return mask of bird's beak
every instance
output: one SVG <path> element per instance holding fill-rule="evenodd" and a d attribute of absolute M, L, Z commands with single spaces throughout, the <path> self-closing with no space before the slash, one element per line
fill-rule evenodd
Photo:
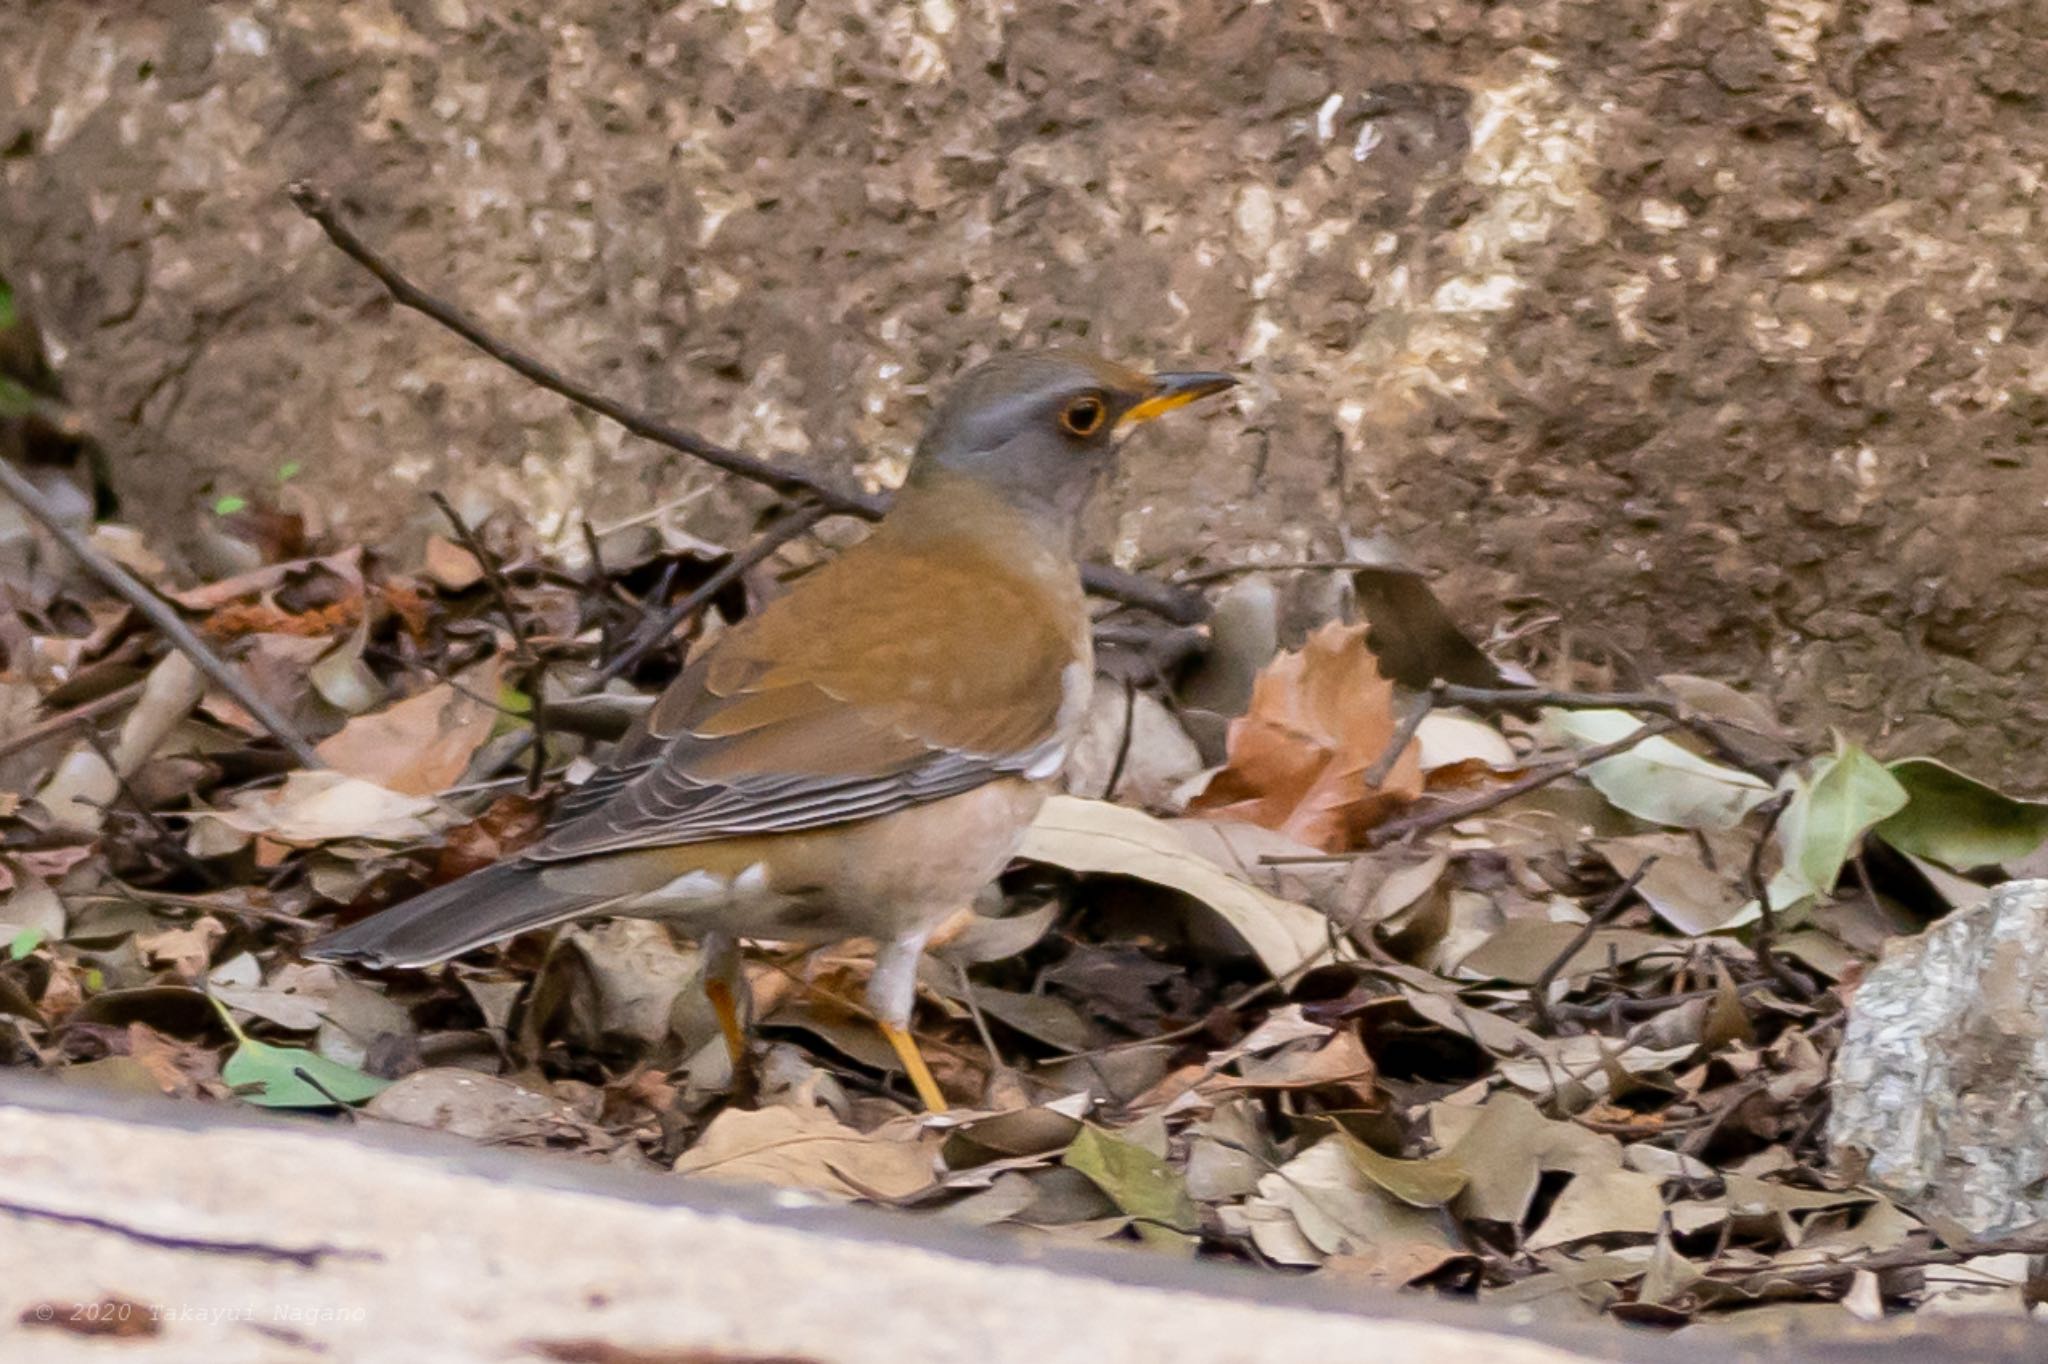
<path fill-rule="evenodd" d="M 1238 381 L 1230 375 L 1216 372 L 1182 372 L 1159 374 L 1151 377 L 1149 393 L 1124 413 L 1118 427 L 1125 429 L 1141 424 L 1196 400 L 1234 387 Z"/>

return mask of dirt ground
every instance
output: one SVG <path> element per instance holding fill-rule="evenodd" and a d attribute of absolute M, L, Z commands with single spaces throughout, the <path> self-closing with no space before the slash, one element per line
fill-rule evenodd
<path fill-rule="evenodd" d="M 1452 581 L 1475 625 L 1550 608 L 1578 649 L 1751 683 L 1894 754 L 1930 750 L 2029 791 L 2048 790 L 2048 698 L 2037 685 L 2048 584 L 2047 10 L 2033 0 L 1599 0 L 1061 4 L 767 0 L 672 6 L 581 0 L 514 9 L 472 0 L 250 0 L 212 5 L 16 2 L 0 20 L 0 265 L 38 313 L 70 391 L 111 451 L 126 514 L 204 562 L 206 508 L 222 495 L 300 498 L 366 538 L 424 526 L 429 488 L 516 501 L 559 529 L 709 488 L 705 473 L 541 394 L 383 297 L 285 202 L 283 183 L 307 175 L 339 195 L 369 237 L 491 325 L 627 399 L 753 448 L 892 477 L 915 438 L 930 387 L 998 346 L 1072 341 L 1132 361 L 1230 366 L 1248 377 L 1236 410 L 1137 442 L 1104 524 L 1122 563 L 1152 568 L 1337 551 L 1340 531 L 1386 530 Z M 698 502 L 704 535 L 737 534 L 757 496 L 718 488 Z"/>

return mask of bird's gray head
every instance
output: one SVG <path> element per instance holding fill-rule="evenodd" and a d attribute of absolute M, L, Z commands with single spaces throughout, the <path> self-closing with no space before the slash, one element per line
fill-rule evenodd
<path fill-rule="evenodd" d="M 963 474 L 1007 501 L 1071 533 L 1090 495 L 1110 467 L 1119 438 L 1140 423 L 1235 384 L 1229 375 L 1207 372 L 1143 374 L 1098 358 L 1062 350 L 1007 353 L 981 364 L 957 380 L 943 400 L 918 447 L 906 490 L 933 485 Z"/>

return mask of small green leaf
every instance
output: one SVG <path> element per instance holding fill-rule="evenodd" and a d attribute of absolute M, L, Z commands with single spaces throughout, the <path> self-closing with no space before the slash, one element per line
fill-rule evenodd
<path fill-rule="evenodd" d="M 36 409 L 36 399 L 33 393 L 17 381 L 5 375 L 0 375 L 0 418 L 17 418 L 27 416 Z"/>
<path fill-rule="evenodd" d="M 7 955 L 10 960 L 19 961 L 33 953 L 48 937 L 47 929 L 37 926 L 32 926 L 19 930 L 8 943 Z"/>
<path fill-rule="evenodd" d="M 1803 890 L 1817 894 L 1832 890 L 1845 863 L 1854 856 L 1866 831 L 1906 807 L 1908 791 L 1864 749 L 1837 736 L 1835 754 L 1820 761 L 1810 777 L 1800 783 L 1777 828 L 1785 866 Z"/>
<path fill-rule="evenodd" d="M 1084 1126 L 1063 1155 L 1063 1163 L 1089 1179 L 1122 1211 L 1135 1219 L 1135 1227 L 1143 1240 L 1162 1247 L 1192 1249 L 1192 1235 L 1199 1229 L 1199 1216 L 1181 1178 L 1149 1150 L 1091 1126 Z"/>
<path fill-rule="evenodd" d="M 279 467 L 276 473 L 276 479 L 280 484 L 285 483 L 298 476 L 302 471 L 302 464 L 298 461 L 289 461 Z"/>
<path fill-rule="evenodd" d="M 14 327 L 18 319 L 18 311 L 14 294 L 11 288 L 4 280 L 0 280 L 0 331 L 5 331 Z"/>
<path fill-rule="evenodd" d="M 212 509 L 217 516 L 229 516 L 247 509 L 250 504 L 247 498 L 237 494 L 229 494 L 218 498 L 214 503 Z"/>
<path fill-rule="evenodd" d="M 273 1045 L 250 1038 L 234 1020 L 228 1008 L 217 999 L 211 1000 L 237 1041 L 236 1049 L 222 1067 L 221 1077 L 244 1101 L 260 1106 L 282 1108 L 321 1108 L 367 1101 L 391 1083 L 301 1048 Z"/>
<path fill-rule="evenodd" d="M 1470 1174 L 1455 1158 L 1447 1156 L 1410 1160 L 1386 1156 L 1340 1129 L 1338 1135 L 1352 1164 L 1373 1183 L 1402 1202 L 1418 1207 L 1438 1207 L 1457 1196 L 1470 1181 Z"/>
<path fill-rule="evenodd" d="M 1897 850 L 1961 871 L 2022 858 L 2048 841 L 2048 803 L 2016 799 L 1930 758 L 1918 757 L 1894 761 L 1887 770 L 1909 796 L 1903 808 L 1877 826 L 1876 834 Z"/>

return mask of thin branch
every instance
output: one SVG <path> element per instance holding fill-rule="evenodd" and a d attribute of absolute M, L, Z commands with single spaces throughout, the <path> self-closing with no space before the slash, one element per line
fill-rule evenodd
<path fill-rule="evenodd" d="M 670 637 L 675 629 L 709 604 L 732 583 L 784 545 L 812 528 L 829 513 L 827 507 L 814 503 L 792 511 L 732 557 L 686 597 L 650 619 L 620 653 L 602 666 L 587 690 L 596 690 L 635 667 L 649 650 Z"/>
<path fill-rule="evenodd" d="M 2038 1226 L 2001 1238 L 1971 1242 L 1955 1247 L 1907 1247 L 1817 1264 L 1779 1267 L 1709 1266 L 1706 1272 L 1717 1277 L 1752 1280 L 1759 1283 L 1826 1284 L 1862 1271 L 1881 1273 L 1896 1270 L 1959 1265 L 1974 1258 L 1996 1255 L 2048 1255 L 2048 1232 Z"/>
<path fill-rule="evenodd" d="M 1368 834 L 1369 845 L 1375 848 L 1433 831 L 1494 808 L 1625 751 L 1650 738 L 1665 734 L 1678 727 L 1677 721 L 1661 717 L 1614 741 L 1583 750 L 1570 757 L 1530 771 L 1525 776 L 1472 800 L 1443 806 L 1378 826 Z"/>
<path fill-rule="evenodd" d="M 886 503 L 879 498 L 835 486 L 810 474 L 776 465 L 710 440 L 694 432 L 663 423 L 580 384 L 544 362 L 493 337 L 474 317 L 416 285 L 343 222 L 328 194 L 306 181 L 289 184 L 287 192 L 295 206 L 321 228 L 332 243 L 377 279 L 396 303 L 425 315 L 533 383 L 612 420 L 631 433 L 692 456 L 726 472 L 773 489 L 787 496 L 809 495 L 836 512 L 877 520 Z"/>
<path fill-rule="evenodd" d="M 0 739 L 0 758 L 4 758 L 65 734 L 73 728 L 86 725 L 135 701 L 141 694 L 145 684 L 141 679 L 95 699 L 50 717 L 12 735 Z"/>
<path fill-rule="evenodd" d="M 229 667 L 182 621 L 174 610 L 125 569 L 105 557 L 82 536 L 23 474 L 7 461 L 0 458 L 0 487 L 94 576 L 146 618 L 208 678 L 226 692 L 286 748 L 303 767 L 318 769 L 326 765 L 293 725 Z"/>
<path fill-rule="evenodd" d="M 1177 573 L 1171 581 L 1178 586 L 1187 586 L 1263 572 L 1316 571 L 1354 571 L 1387 568 L 1386 562 L 1341 558 L 1305 558 L 1271 562 L 1249 562 L 1216 566 Z"/>
<path fill-rule="evenodd" d="M 747 454 L 659 420 L 582 385 L 545 362 L 494 337 L 471 315 L 419 287 L 343 222 L 329 194 L 306 181 L 296 181 L 286 191 L 296 207 L 322 229 L 335 246 L 375 277 L 394 301 L 433 320 L 535 384 L 611 420 L 633 434 L 691 456 L 731 474 L 790 496 L 812 499 L 827 512 L 878 521 L 890 504 L 887 497 L 843 487 L 828 479 Z M 1179 624 L 1195 624 L 1207 618 L 1209 604 L 1199 594 L 1106 565 L 1088 564 L 1082 570 L 1084 583 L 1092 593 L 1158 614 Z"/>
<path fill-rule="evenodd" d="M 1137 685 L 1126 677 L 1123 682 L 1125 695 L 1120 739 L 1099 800 L 1112 801 L 1125 771 L 1134 736 Z"/>
<path fill-rule="evenodd" d="M 115 754 L 92 726 L 83 729 L 83 738 L 101 760 L 116 783 L 117 792 L 142 819 L 170 859 L 198 878 L 206 887 L 217 888 L 222 884 L 220 876 L 188 851 L 183 840 L 168 825 L 162 816 L 141 798 L 117 764 Z"/>
<path fill-rule="evenodd" d="M 534 650 L 501 563 L 446 497 L 436 489 L 428 495 L 455 532 L 462 547 L 475 559 L 512 637 L 520 684 L 532 698 L 528 722 L 532 727 L 531 762 L 526 783 L 529 794 L 539 791 L 544 777 L 548 737 L 544 701 L 546 667 Z"/>
<path fill-rule="evenodd" d="M 1801 1000 L 1812 1000 L 1820 992 L 1813 982 L 1787 964 L 1776 950 L 1777 922 L 1767 880 L 1762 873 L 1763 853 L 1792 797 L 1792 792 L 1782 792 L 1757 808 L 1764 816 L 1764 823 L 1751 848 L 1745 872 L 1748 893 L 1758 903 L 1759 915 L 1753 947 L 1760 963 L 1773 978 Z"/>
<path fill-rule="evenodd" d="M 444 494 L 436 490 L 428 493 L 429 498 L 449 523 L 462 547 L 476 561 L 520 654 L 529 655 L 528 634 L 516 606 L 511 587 L 496 556 L 485 547 L 474 530 L 456 510 Z"/>
<path fill-rule="evenodd" d="M 1706 718 L 1695 713 L 1674 696 L 1658 692 L 1588 692 L 1531 688 L 1479 688 L 1439 682 L 1431 690 L 1437 704 L 1463 707 L 1488 712 L 1546 705 L 1567 709 L 1617 709 L 1643 712 L 1669 718 L 1708 745 L 1721 760 L 1772 782 L 1777 778 L 1779 768 L 1758 762 L 1729 743 L 1724 728 L 1771 738 L 1735 721 Z"/>
<path fill-rule="evenodd" d="M 1548 999 L 1549 991 L 1564 967 L 1590 942 L 1597 931 L 1621 912 L 1630 895 L 1657 860 L 1657 855 L 1651 854 L 1645 858 L 1587 919 L 1565 946 L 1545 967 L 1531 987 L 1531 997 L 1539 1022 L 1551 1035 L 1562 1035 Z"/>
<path fill-rule="evenodd" d="M 1404 694 L 1406 689 L 1396 686 L 1396 701 L 1404 706 L 1395 730 L 1379 756 L 1362 777 L 1362 783 L 1367 789 L 1376 791 L 1381 787 L 1433 709 L 1432 696 L 1428 693 Z"/>

